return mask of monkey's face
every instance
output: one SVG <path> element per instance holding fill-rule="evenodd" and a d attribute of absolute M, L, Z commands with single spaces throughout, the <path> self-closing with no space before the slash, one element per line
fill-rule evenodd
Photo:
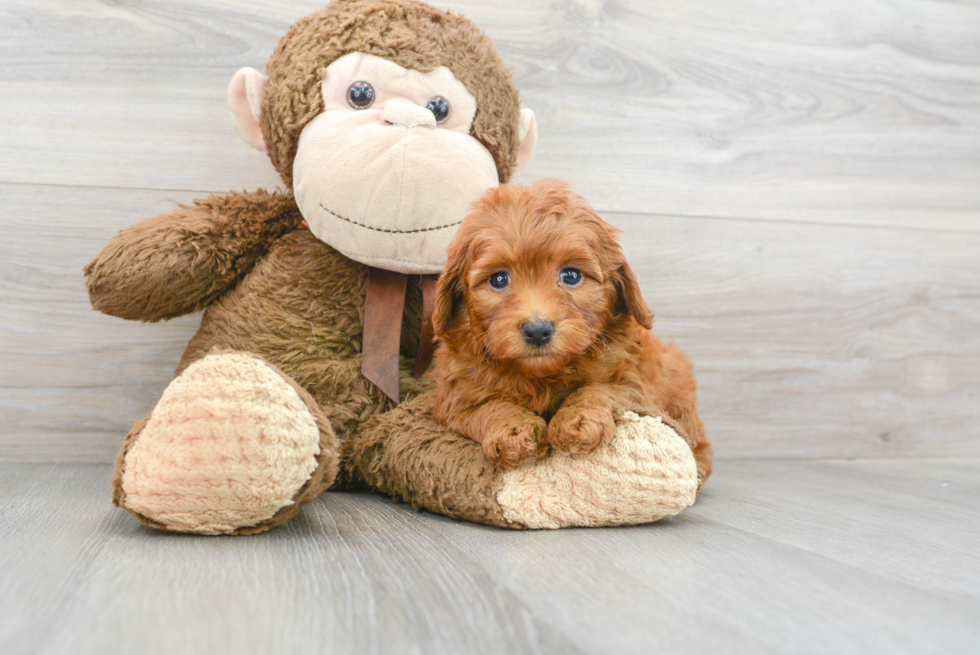
<path fill-rule="evenodd" d="M 238 70 L 229 86 L 229 105 L 236 130 L 251 146 L 266 151 L 285 183 L 292 188 L 298 207 L 315 235 L 352 259 L 373 266 L 406 273 L 438 273 L 444 266 L 446 248 L 472 202 L 488 188 L 515 177 L 533 158 L 537 133 L 533 111 L 522 107 L 512 77 L 486 35 L 463 16 L 438 10 L 419 1 L 332 0 L 327 6 L 295 23 L 280 41 L 267 64 L 268 77 L 251 68 Z"/>
<path fill-rule="evenodd" d="M 406 69 L 384 58 L 354 52 L 338 59 L 329 66 L 321 86 L 325 110 L 306 125 L 300 136 L 293 166 L 294 196 L 314 235 L 354 260 L 385 269 L 411 273 L 438 273 L 444 266 L 446 249 L 472 201 L 499 182 L 494 159 L 485 147 L 469 134 L 477 101 L 444 65 L 426 73 Z"/>

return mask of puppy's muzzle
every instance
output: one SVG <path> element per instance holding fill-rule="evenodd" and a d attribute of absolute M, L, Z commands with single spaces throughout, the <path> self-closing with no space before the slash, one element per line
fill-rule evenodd
<path fill-rule="evenodd" d="M 529 322 L 524 324 L 521 329 L 524 339 L 527 343 L 536 347 L 541 347 L 551 341 L 555 331 L 554 323 L 549 321 L 537 321 Z"/>

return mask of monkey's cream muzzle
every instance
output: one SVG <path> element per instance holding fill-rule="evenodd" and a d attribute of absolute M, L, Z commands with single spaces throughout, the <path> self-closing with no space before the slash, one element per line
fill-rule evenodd
<path fill-rule="evenodd" d="M 438 274 L 444 266 L 446 249 L 471 203 L 487 189 L 498 184 L 495 162 L 485 147 L 468 133 L 476 107 L 475 99 L 445 66 L 426 73 L 406 69 L 388 60 L 355 52 L 338 59 L 328 67 L 321 87 L 326 107 L 302 131 L 293 165 L 294 194 L 299 208 L 315 236 L 357 262 L 404 273 Z M 357 108 L 348 103 L 348 90 L 354 82 L 367 82 L 373 88 L 374 102 L 366 108 Z M 449 101 L 449 115 L 439 124 L 426 104 L 438 96 Z"/>

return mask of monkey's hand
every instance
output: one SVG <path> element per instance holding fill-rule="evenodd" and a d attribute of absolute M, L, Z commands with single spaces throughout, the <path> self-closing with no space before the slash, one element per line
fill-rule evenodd
<path fill-rule="evenodd" d="M 202 309 L 235 283 L 252 267 L 273 240 L 298 227 L 302 219 L 291 196 L 280 192 L 234 193 L 197 200 L 191 205 L 180 205 L 176 211 L 151 218 L 120 231 L 84 269 L 91 301 L 95 308 L 107 314 L 132 320 L 155 321 L 174 317 Z"/>

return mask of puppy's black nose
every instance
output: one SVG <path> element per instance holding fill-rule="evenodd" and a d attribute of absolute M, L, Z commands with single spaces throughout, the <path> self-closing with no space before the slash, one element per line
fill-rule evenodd
<path fill-rule="evenodd" d="M 554 323 L 549 321 L 535 321 L 525 324 L 522 328 L 522 333 L 526 342 L 537 347 L 547 344 L 551 339 L 554 333 Z"/>

